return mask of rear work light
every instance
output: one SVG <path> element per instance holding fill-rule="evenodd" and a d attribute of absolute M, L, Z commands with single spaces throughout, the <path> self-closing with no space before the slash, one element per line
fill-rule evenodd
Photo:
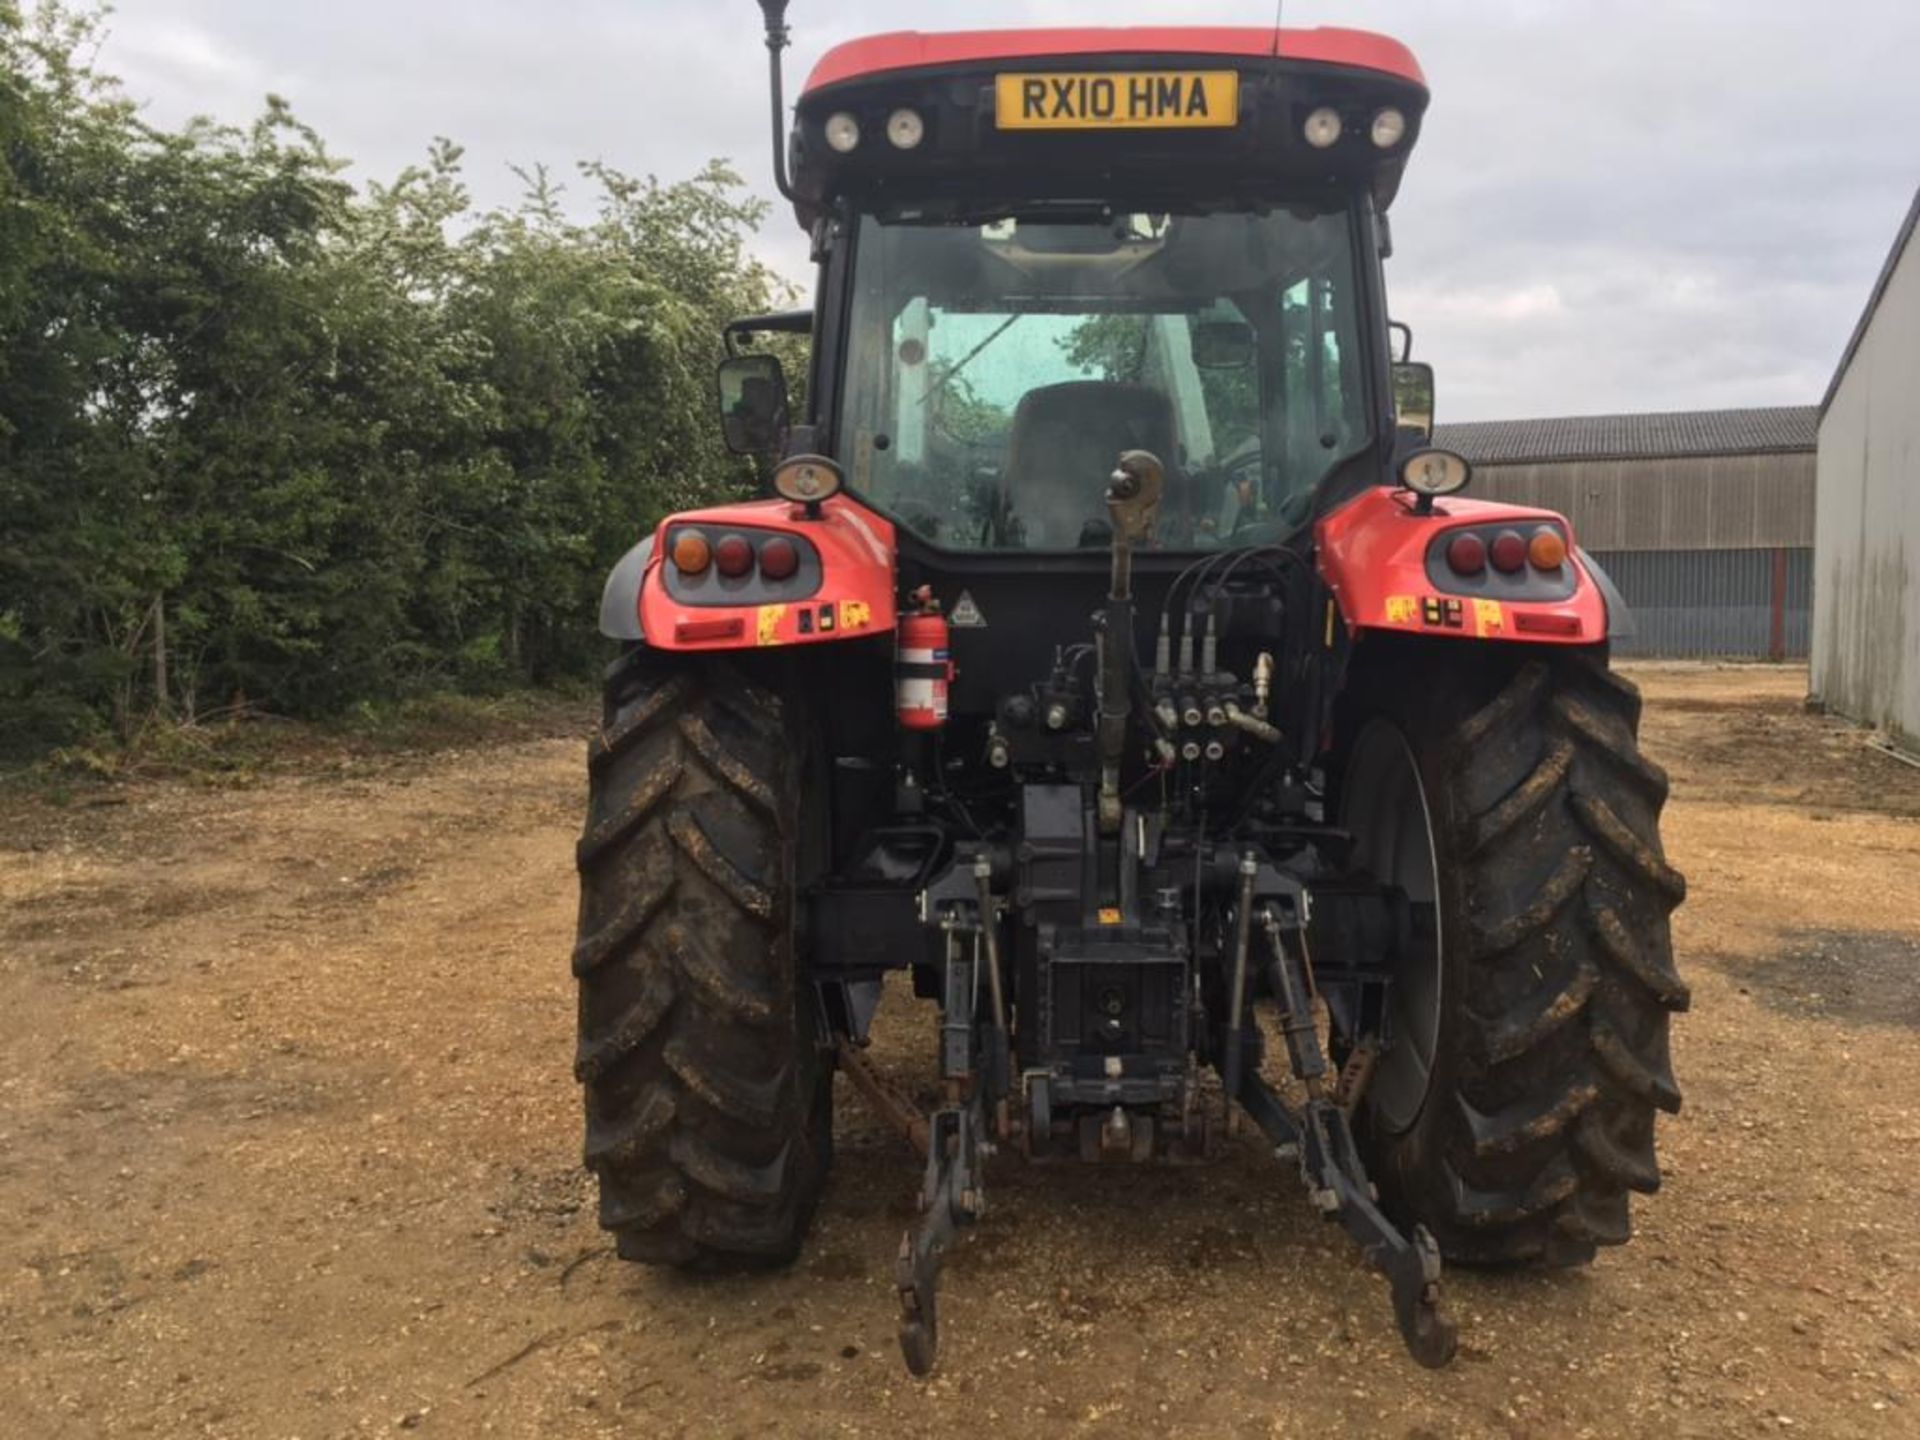
<path fill-rule="evenodd" d="M 844 154 L 853 151 L 860 143 L 861 133 L 858 122 L 852 114 L 845 112 L 836 112 L 827 119 L 824 126 L 825 141 L 834 151 Z"/>
<path fill-rule="evenodd" d="M 924 134 L 924 126 L 921 115 L 913 109 L 903 107 L 892 112 L 887 120 L 886 131 L 888 139 L 897 149 L 908 150 L 916 148 L 922 141 Z"/>
<path fill-rule="evenodd" d="M 826 457 L 815 455 L 799 455 L 782 462 L 772 476 L 772 486 L 777 494 L 793 502 L 815 507 L 841 489 L 843 476 L 837 464 Z"/>
<path fill-rule="evenodd" d="M 1371 140 L 1375 147 L 1384 150 L 1392 148 L 1403 138 L 1406 130 L 1405 116 L 1399 109 L 1387 108 L 1379 111 L 1373 116 L 1370 132 Z"/>
<path fill-rule="evenodd" d="M 1303 126 L 1303 136 L 1309 145 L 1317 149 L 1331 148 L 1341 137 L 1344 130 L 1344 124 L 1339 112 L 1327 105 L 1315 109 L 1307 116 Z"/>

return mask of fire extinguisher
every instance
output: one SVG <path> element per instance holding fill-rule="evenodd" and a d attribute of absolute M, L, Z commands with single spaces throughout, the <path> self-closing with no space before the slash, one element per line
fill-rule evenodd
<path fill-rule="evenodd" d="M 903 609 L 898 625 L 895 666 L 897 722 L 906 729 L 929 730 L 940 728 L 947 722 L 949 691 L 953 670 L 949 648 L 950 628 L 929 587 L 922 587 L 910 597 L 916 608 Z"/>

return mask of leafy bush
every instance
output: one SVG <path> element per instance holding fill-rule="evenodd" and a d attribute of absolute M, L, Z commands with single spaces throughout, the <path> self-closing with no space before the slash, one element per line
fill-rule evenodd
<path fill-rule="evenodd" d="M 318 137 L 275 98 L 249 130 L 198 122 L 174 133 L 148 125 L 111 79 L 89 67 L 98 18 L 47 5 L 28 15 L 0 0 L 0 749 L 23 750 L 134 730 L 155 714 L 187 718 L 251 707 L 314 716 L 449 685 L 481 690 L 590 672 L 601 656 L 592 616 L 605 569 L 667 510 L 741 490 L 751 474 L 719 447 L 710 394 L 723 321 L 774 303 L 778 284 L 744 249 L 764 210 L 720 162 L 674 184 L 582 166 L 599 199 L 592 220 L 570 219 L 545 171 L 527 173 L 525 200 L 514 209 L 477 213 L 461 181 L 459 147 L 444 139 L 392 183 L 353 187 Z"/>

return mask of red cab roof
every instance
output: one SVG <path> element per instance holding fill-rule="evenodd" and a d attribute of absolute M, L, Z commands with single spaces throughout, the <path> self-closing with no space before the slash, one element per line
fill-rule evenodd
<path fill-rule="evenodd" d="M 1424 87 L 1424 76 L 1412 53 L 1402 43 L 1377 33 L 1339 28 L 1290 29 L 1270 27 L 1113 27 L 1004 30 L 937 33 L 902 31 L 861 38 L 832 47 L 817 63 L 804 86 L 807 92 L 885 72 L 1006 60 L 1104 54 L 1275 58 L 1378 71 Z"/>

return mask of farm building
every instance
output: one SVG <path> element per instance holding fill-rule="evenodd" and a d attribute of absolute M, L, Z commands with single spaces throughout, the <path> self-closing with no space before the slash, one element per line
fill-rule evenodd
<path fill-rule="evenodd" d="M 1912 243 L 1920 211 L 1918 191 L 1819 409 L 1814 631 L 1811 670 L 1812 690 L 1832 711 L 1880 727 L 1904 745 L 1920 745 L 1920 244 Z"/>
<path fill-rule="evenodd" d="M 1605 568 L 1632 608 L 1637 633 L 1615 643 L 1617 653 L 1639 656 L 1789 658 L 1808 654 L 1813 563 L 1815 406 L 1458 423 L 1437 427 L 1435 442 L 1464 454 L 1475 464 L 1474 495 L 1550 508 L 1570 517 L 1578 543 Z"/>

